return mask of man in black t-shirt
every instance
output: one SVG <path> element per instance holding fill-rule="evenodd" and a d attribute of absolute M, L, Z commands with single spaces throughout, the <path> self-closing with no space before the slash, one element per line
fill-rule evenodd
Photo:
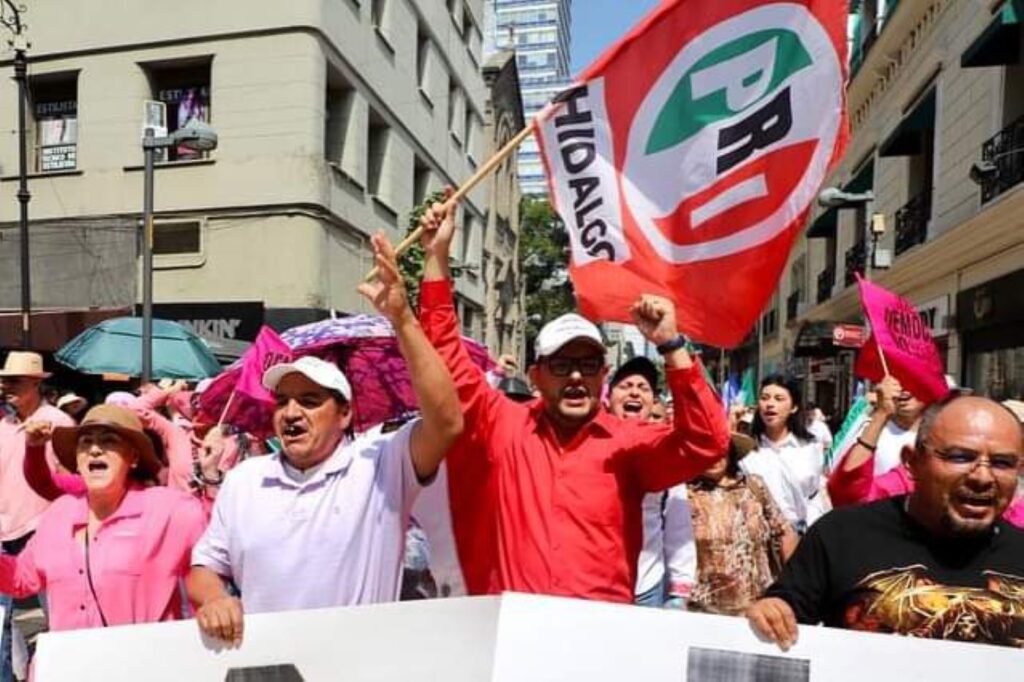
<path fill-rule="evenodd" d="M 776 583 L 746 613 L 755 632 L 787 649 L 796 640 L 798 623 L 962 641 L 1024 647 L 1024 533 L 1000 519 L 1015 493 L 1022 456 L 1022 425 L 1010 411 L 992 400 L 965 395 L 929 407 L 922 420 L 914 448 L 905 448 L 902 457 L 916 485 L 913 493 L 863 506 L 836 509 L 812 526 Z"/>

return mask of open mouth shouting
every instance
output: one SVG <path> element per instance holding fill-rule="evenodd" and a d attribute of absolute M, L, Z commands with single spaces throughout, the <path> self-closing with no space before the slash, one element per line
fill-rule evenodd
<path fill-rule="evenodd" d="M 984 518 L 994 513 L 997 501 L 995 493 L 981 493 L 964 490 L 952 493 L 951 502 L 958 514 L 965 518 L 971 519 L 976 518 Z"/>
<path fill-rule="evenodd" d="M 622 403 L 622 410 L 625 416 L 633 416 L 638 417 L 642 415 L 644 404 L 639 400 L 627 400 Z"/>
<path fill-rule="evenodd" d="M 308 434 L 308 429 L 300 421 L 286 423 L 282 430 L 282 443 L 289 444 L 299 442 Z"/>

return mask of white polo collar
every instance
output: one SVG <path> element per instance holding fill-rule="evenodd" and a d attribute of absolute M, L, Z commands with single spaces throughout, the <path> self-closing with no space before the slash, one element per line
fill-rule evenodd
<path fill-rule="evenodd" d="M 802 445 L 792 432 L 789 432 L 786 437 L 777 443 L 773 442 L 764 434 L 760 435 L 759 444 L 760 447 L 770 449 L 777 452 L 784 449 L 797 448 Z"/>
<path fill-rule="evenodd" d="M 353 459 L 353 450 L 349 439 L 343 438 L 333 453 L 322 463 L 303 472 L 288 464 L 282 451 L 269 456 L 275 461 L 271 474 L 267 478 L 277 479 L 282 485 L 299 488 L 304 488 L 334 475 L 345 473 Z"/>

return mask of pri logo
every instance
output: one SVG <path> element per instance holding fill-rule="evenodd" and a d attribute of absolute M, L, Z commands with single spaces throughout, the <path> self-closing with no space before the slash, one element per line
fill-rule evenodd
<path fill-rule="evenodd" d="M 676 264 L 727 256 L 762 244 L 786 229 L 810 204 L 825 175 L 839 130 L 843 83 L 841 67 L 835 46 L 819 21 L 803 6 L 779 3 L 755 9 L 717 24 L 688 42 L 653 85 L 636 114 L 629 133 L 623 172 L 626 178 L 644 178 L 643 186 L 623 182 L 623 195 L 642 233 L 661 257 Z"/>

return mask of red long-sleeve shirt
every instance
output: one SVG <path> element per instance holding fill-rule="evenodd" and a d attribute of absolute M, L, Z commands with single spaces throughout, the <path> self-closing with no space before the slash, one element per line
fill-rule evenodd
<path fill-rule="evenodd" d="M 465 416 L 466 434 L 448 457 L 449 494 L 457 551 L 470 594 L 512 591 L 570 596 L 631 603 L 638 556 L 642 542 L 641 500 L 645 493 L 664 489 L 700 474 L 727 451 L 728 429 L 721 407 L 697 366 L 666 371 L 675 406 L 674 426 L 623 421 L 601 410 L 566 446 L 560 445 L 539 400 L 525 404 L 513 402 L 488 385 L 482 371 L 474 365 L 461 342 L 449 284 L 442 281 L 424 282 L 420 294 L 421 324 L 452 373 Z"/>

